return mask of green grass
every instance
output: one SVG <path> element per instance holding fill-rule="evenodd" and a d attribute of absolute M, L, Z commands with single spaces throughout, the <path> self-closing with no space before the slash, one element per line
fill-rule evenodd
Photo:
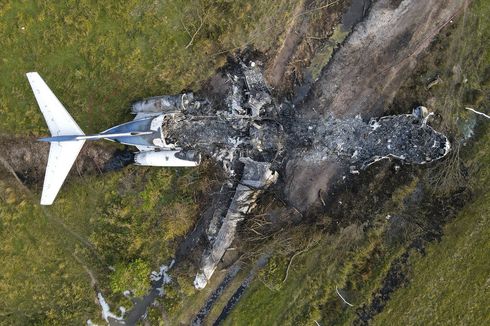
<path fill-rule="evenodd" d="M 455 65 L 462 67 L 466 82 L 446 93 L 441 104 L 447 104 L 443 109 L 444 114 L 457 118 L 452 120 L 452 124 L 460 127 L 475 118 L 480 126 L 476 131 L 477 142 L 462 151 L 465 164 L 472 173 L 469 183 L 475 198 L 457 216 L 453 222 L 447 225 L 441 242 L 432 244 L 428 247 L 426 257 L 416 253 L 410 259 L 412 266 L 410 285 L 397 291 L 387 305 L 384 311 L 375 318 L 373 324 L 382 325 L 390 324 L 403 325 L 485 325 L 490 323 L 490 301 L 488 293 L 488 278 L 490 274 L 490 261 L 488 253 L 490 252 L 490 145 L 490 130 L 486 119 L 462 110 L 465 105 L 488 113 L 490 86 L 489 82 L 490 67 L 490 3 L 486 1 L 474 1 L 470 9 L 452 32 L 449 53 L 441 71 L 449 71 Z M 467 95 L 476 92 L 484 95 L 476 97 Z M 435 89 L 438 94 L 445 89 Z"/>
<path fill-rule="evenodd" d="M 397 291 L 390 300 L 382 313 L 376 317 L 373 324 L 378 325 L 488 325 L 490 321 L 490 298 L 488 294 L 488 284 L 490 272 L 490 261 L 489 257 L 490 247 L 490 189 L 488 189 L 473 203 L 464 209 L 457 217 L 444 231 L 445 235 L 440 243 L 429 246 L 426 257 L 418 254 L 411 257 L 412 268 L 411 272 L 412 276 L 408 286 Z"/>
<path fill-rule="evenodd" d="M 317 321 L 324 325 L 335 325 L 345 323 L 355 317 L 355 309 L 364 302 L 381 281 L 390 263 L 400 253 L 400 246 L 387 246 L 381 242 L 388 223 L 384 217 L 379 216 L 376 222 L 377 227 L 368 232 L 363 231 L 364 225 L 351 224 L 335 234 L 323 235 L 315 235 L 320 241 L 308 250 L 295 257 L 290 267 L 287 279 L 285 280 L 286 270 L 292 256 L 297 252 L 301 252 L 305 248 L 298 248 L 288 255 L 275 255 L 243 296 L 239 305 L 235 307 L 225 322 L 226 325 L 312 325 Z M 289 242 L 292 247 L 299 237 L 311 236 L 311 231 L 298 230 L 296 234 L 293 230 L 288 236 Z M 344 305 L 336 293 L 336 288 L 345 289 L 344 296 L 357 307 L 352 308 Z"/>
<path fill-rule="evenodd" d="M 7 324 L 45 323 L 78 323 L 90 318 L 96 320 L 98 307 L 94 303 L 95 294 L 90 284 L 90 278 L 83 265 L 91 269 L 97 279 L 99 288 L 113 305 L 121 303 L 128 304 L 121 296 L 123 290 L 131 290 L 139 296 L 149 287 L 148 273 L 163 263 L 170 261 L 179 239 L 190 229 L 198 216 L 197 205 L 194 198 L 202 191 L 201 186 L 207 179 L 199 177 L 199 170 L 180 170 L 179 177 L 172 169 L 154 169 L 130 167 L 120 172 L 77 180 L 72 180 L 53 206 L 44 208 L 37 204 L 37 198 L 16 189 L 6 182 L 2 182 L 2 200 L 0 205 L 1 229 L 0 248 L 5 264 L 0 265 L 2 306 L 0 313 L 6 315 Z M 116 268 L 115 273 L 110 270 L 111 266 Z M 55 314 L 58 310 L 64 313 Z"/>
<path fill-rule="evenodd" d="M 490 271 L 490 147 L 490 129 L 486 127 L 485 132 L 471 150 L 472 159 L 468 162 L 478 169 L 477 175 L 472 184 L 475 194 L 475 200 L 465 207 L 457 216 L 453 222 L 447 225 L 441 242 L 432 244 L 428 247 L 426 257 L 418 254 L 412 256 L 410 260 L 412 265 L 410 285 L 397 291 L 382 313 L 375 318 L 375 324 L 380 325 L 392 324 L 399 325 L 487 325 L 490 321 L 490 298 L 488 294 L 488 286 Z"/>
<path fill-rule="evenodd" d="M 289 20 L 294 1 L 176 1 L 113 1 L 96 4 L 92 1 L 38 3 L 34 2 L 9 1 L 0 3 L 0 125 L 2 133 L 45 135 L 47 130 L 24 74 L 32 69 L 39 72 L 86 132 L 96 132 L 130 118 L 128 111 L 130 102 L 143 97 L 177 92 L 188 87 L 195 88 L 221 64 L 228 51 L 251 42 L 264 51 L 273 46 Z M 141 293 L 145 287 L 144 272 L 170 260 L 179 239 L 192 225 L 198 216 L 196 197 L 208 188 L 199 171 L 129 167 L 118 172 L 68 180 L 54 206 L 42 209 L 37 203 L 37 197 L 23 193 L 5 171 L 0 171 L 0 254 L 4 262 L 0 266 L 0 325 L 31 324 L 60 325 L 84 323 L 88 318 L 100 323 L 100 314 L 85 266 L 94 271 L 102 291 L 115 311 L 119 304 L 130 305 L 119 293 L 125 285 Z M 378 215 L 375 228 L 366 233 L 357 225 L 351 225 L 337 234 L 324 237 L 319 244 L 294 259 L 286 282 L 282 283 L 291 254 L 274 256 L 228 319 L 226 324 L 314 324 L 315 320 L 322 324 L 349 323 L 355 316 L 355 309 L 343 305 L 335 292 L 335 286 L 347 289 L 347 297 L 355 306 L 369 301 L 371 293 L 377 289 L 390 264 L 403 248 L 383 244 L 386 221 Z M 488 204 L 488 133 L 476 147 L 478 151 L 467 154 L 479 170 L 473 174 L 471 184 L 476 193 L 482 194 L 448 226 L 442 243 L 430 245 L 427 257 L 412 257 L 413 268 L 411 285 L 397 293 L 379 318 L 380 324 L 403 320 L 417 324 L 434 319 L 446 324 L 463 320 L 485 323 L 484 314 L 488 301 L 484 295 L 483 277 L 488 274 Z M 461 101 L 470 90 L 485 91 L 488 86 L 488 31 L 489 3 L 475 1 L 466 17 L 467 27 L 452 29 L 453 40 L 439 72 L 450 71 L 455 63 L 463 64 L 468 81 L 459 89 L 448 89 L 442 84 L 433 88 L 445 116 L 460 117 L 464 103 L 485 110 L 479 96 L 469 104 Z M 175 285 L 172 302 L 200 304 L 206 295 L 199 296 L 188 286 Z M 405 302 L 420 299 L 425 310 L 414 304 L 404 314 Z M 189 47 L 191 35 L 199 28 L 201 16 L 203 25 Z M 462 258 L 467 269 L 454 269 Z M 178 275 L 182 282 L 190 282 L 190 275 Z M 127 271 L 137 270 L 138 279 L 132 279 Z M 109 266 L 116 266 L 118 273 L 111 272 Z M 391 210 L 400 199 L 393 198 Z M 186 307 L 173 307 L 177 313 Z M 444 281 L 433 276 L 439 272 Z M 460 306 L 451 310 L 453 303 Z"/>
<path fill-rule="evenodd" d="M 100 131 L 126 119 L 130 102 L 143 97 L 176 93 L 185 88 L 195 88 L 221 64 L 229 51 L 253 42 L 259 49 L 266 50 L 273 46 L 288 20 L 294 1 L 288 0 L 270 2 L 265 0 L 247 1 L 174 0 L 170 1 L 106 1 L 98 3 L 86 1 L 35 2 L 3 1 L 0 10 L 0 109 L 1 118 L 0 127 L 3 132 L 30 133 L 45 133 L 46 129 L 24 74 L 29 71 L 38 71 L 80 124 L 81 128 L 90 132 Z M 189 45 L 195 32 L 194 41 Z"/>
<path fill-rule="evenodd" d="M 76 241 L 67 234 L 65 230 L 45 216 L 39 205 L 33 204 L 20 192 L 3 184 L 1 194 L 2 200 L 8 196 L 9 205 L 0 204 L 1 232 L 0 252 L 3 262 L 0 266 L 0 324 L 5 325 L 48 324 L 74 323 L 89 318 L 94 315 L 96 308 L 93 302 L 94 294 L 90 287 L 89 280 L 81 266 L 76 263 L 72 254 L 76 252 Z"/>
<path fill-rule="evenodd" d="M 198 180 L 199 170 L 181 169 L 177 177 L 175 169 L 158 169 L 130 167 L 120 172 L 78 180 L 72 183 L 49 210 L 58 216 L 62 216 L 65 223 L 69 228 L 87 236 L 89 242 L 95 246 L 99 255 L 106 264 L 111 265 L 123 262 L 130 262 L 142 257 L 154 268 L 172 256 L 175 244 L 169 245 L 177 238 L 183 236 L 193 224 L 198 215 L 197 204 L 194 199 L 201 190 L 199 184 L 203 179 Z M 87 189 L 86 184 L 92 186 Z"/>

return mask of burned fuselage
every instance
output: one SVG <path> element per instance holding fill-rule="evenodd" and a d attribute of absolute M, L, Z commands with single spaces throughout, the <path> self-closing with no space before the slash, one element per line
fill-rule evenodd
<path fill-rule="evenodd" d="M 165 143 L 187 150 L 192 150 L 214 159 L 221 163 L 230 176 L 234 175 L 236 169 L 242 167 L 239 157 L 247 157 L 256 161 L 269 162 L 278 170 L 283 163 L 299 156 L 313 161 L 330 160 L 345 162 L 359 169 L 365 168 L 376 161 L 385 158 L 397 158 L 407 163 L 422 164 L 436 160 L 446 155 L 451 147 L 446 137 L 429 126 L 426 119 L 418 113 L 382 117 L 365 121 L 360 116 L 339 119 L 332 116 L 322 120 L 312 120 L 302 117 L 292 106 L 285 103 L 279 104 L 274 101 L 258 67 L 253 63 L 248 65 L 241 63 L 241 69 L 233 75 L 228 74 L 228 87 L 222 101 L 196 100 L 191 93 L 173 96 L 157 97 L 138 102 L 133 105 L 133 112 L 139 115 L 164 113 L 162 136 Z"/>
<path fill-rule="evenodd" d="M 203 254 L 200 269 L 195 281 L 196 288 L 203 288 L 215 270 L 217 265 L 234 238 L 236 226 L 254 207 L 256 197 L 265 189 L 276 181 L 289 161 L 300 160 L 313 162 L 330 161 L 338 162 L 352 173 L 357 173 L 379 159 L 394 158 L 413 164 L 422 164 L 436 160 L 446 155 L 450 147 L 448 139 L 430 127 L 424 117 L 417 113 L 383 117 L 366 121 L 358 117 L 338 119 L 332 116 L 324 120 L 313 120 L 303 117 L 292 105 L 276 102 L 266 84 L 259 67 L 253 62 L 238 62 L 231 72 L 223 74 L 226 81 L 222 97 L 201 100 L 195 99 L 192 93 L 171 96 L 155 97 L 138 102 L 133 105 L 133 113 L 142 116 L 146 115 L 165 114 L 162 126 L 162 137 L 167 144 L 174 144 L 181 149 L 181 153 L 197 152 L 220 163 L 229 178 L 228 188 L 233 194 L 228 210 L 218 210 L 207 227 L 209 246 Z"/>

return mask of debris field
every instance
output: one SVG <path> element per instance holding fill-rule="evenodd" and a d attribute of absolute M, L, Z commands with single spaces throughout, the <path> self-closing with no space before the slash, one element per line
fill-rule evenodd
<path fill-rule="evenodd" d="M 164 136 L 167 143 L 171 143 L 183 149 L 183 155 L 194 156 L 198 153 L 202 156 L 216 160 L 222 167 L 228 178 L 226 187 L 232 195 L 228 209 L 218 209 L 206 227 L 206 233 L 209 244 L 202 256 L 200 269 L 194 282 L 195 288 L 204 288 L 211 277 L 222 257 L 234 239 L 237 225 L 251 212 L 260 193 L 276 182 L 289 162 L 298 159 L 315 163 L 324 161 L 335 162 L 355 175 L 375 162 L 387 158 L 395 158 L 411 164 L 424 164 L 442 158 L 449 152 L 450 144 L 446 137 L 428 125 L 430 115 L 424 107 L 418 107 L 410 114 L 380 117 L 376 119 L 363 120 L 361 116 L 338 118 L 331 115 L 323 119 L 314 119 L 298 114 L 293 105 L 287 102 L 279 103 L 272 95 L 264 79 L 259 62 L 236 59 L 222 74 L 226 81 L 223 96 L 212 99 L 195 97 L 193 93 L 156 97 L 137 102 L 133 106 L 133 113 L 142 116 L 165 113 Z"/>

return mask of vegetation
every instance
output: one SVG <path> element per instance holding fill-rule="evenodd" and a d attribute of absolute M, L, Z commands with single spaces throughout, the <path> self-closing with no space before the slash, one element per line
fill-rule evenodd
<path fill-rule="evenodd" d="M 403 248 L 397 244 L 388 245 L 382 241 L 390 229 L 391 222 L 380 214 L 372 222 L 375 227 L 364 224 L 351 224 L 334 233 L 325 234 L 322 230 L 312 231 L 312 226 L 301 228 L 288 232 L 284 237 L 289 240 L 290 250 L 272 257 L 266 268 L 260 272 L 259 277 L 241 299 L 241 304 L 236 307 L 225 322 L 226 325 L 259 325 L 263 324 L 278 325 L 312 325 L 316 321 L 326 325 L 340 324 L 355 317 L 353 309 L 343 303 L 337 294 L 336 289 L 341 291 L 350 303 L 359 306 L 380 283 L 390 263 L 400 252 Z M 294 243 L 302 242 L 307 238 L 316 240 L 295 248 Z M 393 196 L 386 206 L 392 206 L 398 202 L 398 196 Z"/>
<path fill-rule="evenodd" d="M 127 266 L 121 265 L 116 266 L 115 271 L 111 278 L 111 289 L 116 293 L 122 293 L 128 290 L 136 296 L 139 297 L 143 296 L 148 290 L 148 285 L 147 278 L 151 271 L 147 263 L 141 259 L 137 259 L 131 263 Z"/>
<path fill-rule="evenodd" d="M 225 323 L 230 325 L 297 324 L 351 324 L 357 317 L 358 309 L 372 303 L 389 271 L 405 252 L 410 254 L 404 273 L 410 278 L 406 286 L 394 292 L 386 307 L 373 321 L 378 324 L 424 324 L 435 321 L 444 324 L 488 324 L 487 309 L 489 302 L 485 292 L 488 272 L 489 228 L 489 128 L 476 123 L 476 117 L 462 109 L 466 105 L 482 111 L 489 105 L 490 74 L 489 31 L 490 4 L 483 0 L 475 0 L 455 26 L 446 29 L 435 44 L 432 53 L 419 64 L 419 70 L 400 93 L 394 106 L 407 107 L 424 98 L 443 117 L 441 126 L 452 133 L 453 140 L 464 139 L 467 130 L 473 129 L 478 142 L 465 146 L 471 140 L 461 141 L 455 164 L 441 166 L 410 180 L 391 194 L 375 216 L 342 225 L 336 233 L 324 232 L 335 228 L 330 217 L 322 217 L 323 225 L 300 227 L 284 231 L 267 244 L 274 253 Z M 107 1 L 103 3 L 83 1 L 33 2 L 3 1 L 0 5 L 0 127 L 3 133 L 45 135 L 47 130 L 24 74 L 34 70 L 39 72 L 86 132 L 99 131 L 129 118 L 128 109 L 130 101 L 153 95 L 175 93 L 187 88 L 195 88 L 223 63 L 227 53 L 250 42 L 265 52 L 274 44 L 290 18 L 295 0 L 272 1 L 184 0 L 164 1 Z M 170 260 L 180 239 L 194 225 L 199 213 L 199 199 L 210 188 L 202 170 L 138 168 L 132 167 L 103 175 L 69 179 L 53 207 L 40 207 L 35 196 L 15 179 L 6 167 L 0 166 L 0 254 L 4 262 L 0 266 L 0 325 L 62 325 L 83 323 L 89 319 L 101 323 L 94 288 L 102 292 L 113 309 L 132 303 L 121 295 L 127 289 L 140 296 L 149 285 L 148 273 Z M 475 193 L 473 199 L 444 230 L 442 242 L 425 244 L 426 256 L 408 246 L 431 226 L 433 216 L 409 203 L 421 187 L 427 187 L 437 197 L 445 198 L 463 183 Z M 172 320 L 177 320 L 191 306 L 200 306 L 211 289 L 195 294 L 190 275 L 177 274 L 161 304 Z M 162 313 L 155 309 L 150 311 L 150 319 L 161 323 Z M 427 85 L 438 75 L 442 81 L 428 89 Z M 353 306 L 343 303 L 336 290 Z M 427 175 L 436 176 L 427 183 L 423 181 Z M 398 220 L 388 217 L 386 213 L 402 217 Z M 443 186 L 447 193 L 435 192 Z"/>
<path fill-rule="evenodd" d="M 127 108 L 130 102 L 140 98 L 162 94 L 173 94 L 190 87 L 195 88 L 222 64 L 226 54 L 251 42 L 261 50 L 266 50 L 274 43 L 282 29 L 282 25 L 290 19 L 289 13 L 294 1 L 276 1 L 272 3 L 266 0 L 246 1 L 173 0 L 169 1 L 107 1 L 96 4 L 91 1 L 27 2 L 3 1 L 0 8 L 0 55 L 2 62 L 0 69 L 0 113 L 2 117 L 0 127 L 3 132 L 30 133 L 44 133 L 46 129 L 29 88 L 25 75 L 27 71 L 38 71 L 66 105 L 84 131 L 99 131 L 127 118 Z"/>
<path fill-rule="evenodd" d="M 66 231 L 57 223 L 49 219 L 41 207 L 31 202 L 26 194 L 5 182 L 10 181 L 6 172 L 2 171 L 0 214 L 1 223 L 0 230 L 1 234 L 0 251 L 3 261 L 0 267 L 0 324 L 5 325 L 48 324 L 73 323 L 93 316 L 96 308 L 93 303 L 93 292 L 86 278 L 86 273 L 80 265 L 74 262 L 76 253 L 76 240 L 66 235 Z"/>
<path fill-rule="evenodd" d="M 129 167 L 121 172 L 72 181 L 52 207 L 47 208 L 39 206 L 31 196 L 5 183 L 0 213 L 2 218 L 2 254 L 8 263 L 0 267 L 1 274 L 4 278 L 0 290 L 5 301 L 2 306 L 9 318 L 8 322 L 17 321 L 21 324 L 39 322 L 48 324 L 64 321 L 81 321 L 97 316 L 90 272 L 96 277 L 97 286 L 103 293 L 116 294 L 113 303 L 118 302 L 124 290 L 130 290 L 136 295 L 142 295 L 149 286 L 149 273 L 163 263 L 169 261 L 175 250 L 178 238 L 188 231 L 198 216 L 195 196 L 202 191 L 201 185 L 206 182 L 206 178 L 198 178 L 199 172 L 190 170 L 180 171 L 180 177 L 172 170 Z M 67 315 L 53 313 L 68 308 Z M 62 308 L 53 304 L 52 300 L 58 301 Z M 181 221 L 176 227 L 174 220 Z"/>
<path fill-rule="evenodd" d="M 411 278 L 409 284 L 395 293 L 388 303 L 383 312 L 374 319 L 374 324 L 379 325 L 392 324 L 403 325 L 439 324 L 450 325 L 460 324 L 469 325 L 485 325 L 490 323 L 490 316 L 488 312 L 490 301 L 488 294 L 488 276 L 490 272 L 488 252 L 490 252 L 490 193 L 488 185 L 490 181 L 490 158 L 488 145 L 490 140 L 490 131 L 476 144 L 485 150 L 480 150 L 475 159 L 482 168 L 479 172 L 480 179 L 477 184 L 477 199 L 460 212 L 453 223 L 449 224 L 444 231 L 442 242 L 428 246 L 426 255 L 414 254 L 411 258 Z"/>
<path fill-rule="evenodd" d="M 222 64 L 229 53 L 252 42 L 259 50 L 266 51 L 273 46 L 289 20 L 295 1 L 285 0 L 271 2 L 266 0 L 244 1 L 175 0 L 169 1 L 77 1 L 37 2 L 1 1 L 0 7 L 0 128 L 3 134 L 22 136 L 47 134 L 47 129 L 25 77 L 27 71 L 38 71 L 86 133 L 97 132 L 129 119 L 128 109 L 131 101 L 150 96 L 177 93 L 186 88 L 195 89 Z M 122 297 L 121 290 L 132 290 L 138 296 L 149 286 L 148 273 L 172 257 L 179 239 L 192 227 L 198 216 L 198 202 L 209 183 L 200 170 L 129 168 L 103 175 L 68 179 L 53 207 L 39 207 L 36 197 L 2 167 L 0 194 L 0 251 L 5 263 L 0 266 L 0 325 L 37 324 L 53 325 L 80 324 L 89 319 L 97 323 L 100 314 L 93 287 L 101 291 L 113 309 L 122 304 L 129 308 L 130 302 Z"/>

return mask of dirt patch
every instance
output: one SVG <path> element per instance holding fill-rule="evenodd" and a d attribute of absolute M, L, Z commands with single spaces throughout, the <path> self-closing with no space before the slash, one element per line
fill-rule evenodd
<path fill-rule="evenodd" d="M 337 52 L 311 93 L 307 102 L 301 108 L 305 114 L 316 115 L 315 111 L 324 116 L 329 112 L 339 116 L 352 116 L 359 114 L 368 117 L 382 114 L 391 102 L 395 93 L 413 69 L 419 55 L 430 43 L 433 37 L 457 14 L 464 4 L 464 0 L 453 0 L 442 2 L 434 0 L 422 1 L 405 0 L 395 8 L 391 0 L 381 0 L 373 4 L 367 19 L 358 25 L 341 49 Z"/>
<path fill-rule="evenodd" d="M 348 1 L 332 1 L 328 2 L 312 0 L 306 0 L 299 3 L 293 15 L 293 19 L 285 35 L 284 41 L 274 57 L 270 59 L 265 75 L 269 85 L 273 88 L 274 92 L 280 96 L 292 96 L 294 87 L 303 83 L 305 76 L 304 71 L 311 63 L 311 61 L 317 51 L 333 33 L 334 27 L 339 24 Z"/>
<path fill-rule="evenodd" d="M 308 2 L 313 2 L 311 1 L 302 1 L 297 6 L 293 14 L 293 20 L 288 30 L 284 41 L 277 54 L 273 59 L 269 69 L 268 70 L 266 76 L 271 87 L 276 88 L 281 87 L 283 77 L 287 68 L 289 62 L 298 45 L 306 32 L 308 25 L 308 17 L 302 14 Z"/>
<path fill-rule="evenodd" d="M 367 18 L 356 26 L 353 32 L 341 48 L 337 51 L 308 96 L 306 102 L 298 108 L 299 113 L 310 119 L 326 119 L 329 113 L 339 117 L 350 117 L 360 114 L 365 118 L 380 115 L 388 109 L 395 93 L 413 70 L 418 56 L 430 43 L 432 39 L 453 17 L 459 13 L 464 4 L 464 0 L 451 0 L 443 3 L 435 0 L 424 1 L 404 0 L 395 9 L 391 0 L 381 0 L 373 4 Z M 312 166 L 307 162 L 297 161 L 288 165 L 285 183 L 291 185 L 286 190 L 286 196 L 291 204 L 296 207 L 321 207 L 321 201 L 313 199 L 315 194 L 329 189 L 339 178 L 338 169 L 325 166 Z M 337 173 L 326 177 L 324 173 Z M 304 192 L 307 184 L 308 191 Z M 406 108 L 408 112 L 413 108 Z"/>
<path fill-rule="evenodd" d="M 12 168 L 23 183 L 31 189 L 40 190 L 43 181 L 49 153 L 49 144 L 45 142 L 40 142 L 31 137 L 11 136 L 4 135 L 0 137 L 0 146 L 2 149 L 2 157 Z M 126 165 L 130 164 L 133 160 L 132 155 L 129 151 L 121 149 L 105 144 L 91 142 L 85 145 L 79 155 L 70 174 L 74 176 L 97 174 L 121 168 Z"/>
<path fill-rule="evenodd" d="M 289 195 L 288 200 L 294 207 L 303 212 L 307 210 L 312 204 L 320 201 L 320 195 L 328 190 L 336 183 L 340 181 L 339 174 L 346 168 L 339 163 L 330 161 L 320 162 L 310 162 L 298 160 L 288 162 L 286 169 L 286 173 L 285 177 L 286 183 L 284 190 Z M 316 187 L 311 185 L 319 185 Z"/>

